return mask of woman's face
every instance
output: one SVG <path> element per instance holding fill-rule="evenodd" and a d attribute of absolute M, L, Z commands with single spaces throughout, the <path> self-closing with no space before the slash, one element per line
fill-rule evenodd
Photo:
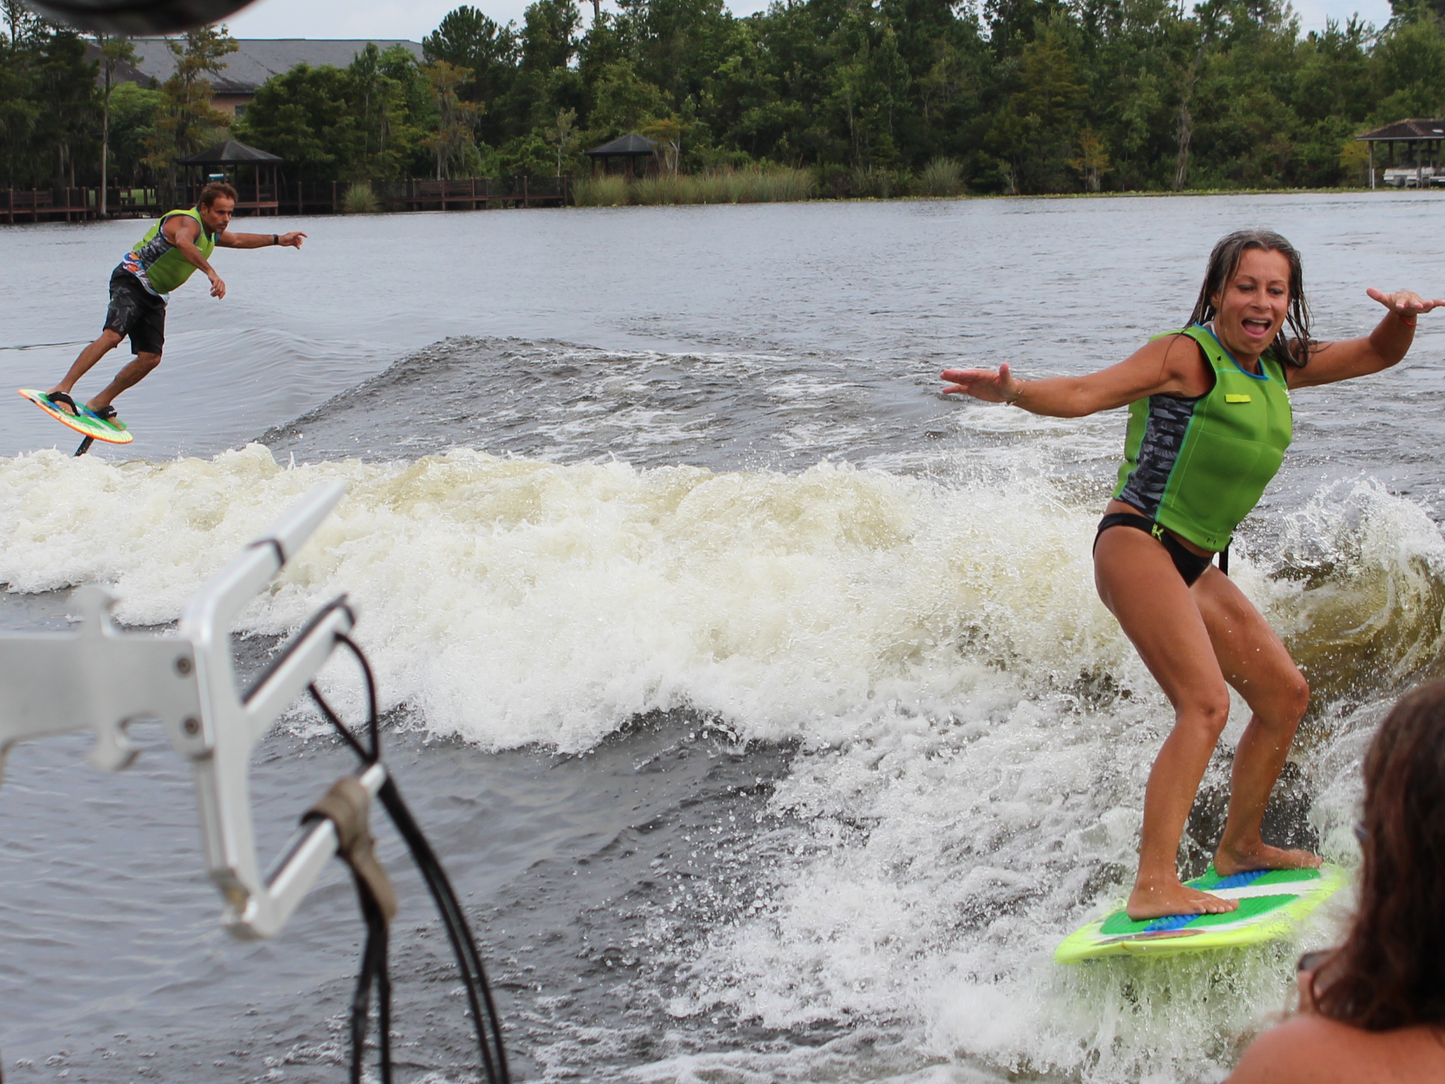
<path fill-rule="evenodd" d="M 1268 347 L 1283 326 L 1290 301 L 1289 292 L 1290 267 L 1288 259 L 1280 252 L 1249 248 L 1243 255 L 1234 277 L 1211 300 L 1217 311 L 1214 321 L 1215 332 L 1232 354 L 1256 358 Z"/>

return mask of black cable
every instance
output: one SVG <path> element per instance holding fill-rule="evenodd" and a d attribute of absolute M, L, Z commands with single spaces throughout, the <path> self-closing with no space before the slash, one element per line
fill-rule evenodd
<path fill-rule="evenodd" d="M 450 943 L 465 990 L 487 1079 L 495 1084 L 511 1084 L 499 1017 L 474 936 L 450 880 L 405 802 L 395 781 L 389 774 L 377 795 L 409 849 L 435 904 Z M 379 716 L 373 672 L 361 648 L 342 633 L 336 638 L 350 649 L 363 669 L 368 695 L 368 723 L 372 746 L 369 751 L 326 702 L 313 682 L 307 689 L 325 718 L 364 763 L 376 763 L 380 756 Z M 374 971 L 378 987 L 378 1014 L 384 1019 L 389 1017 L 389 982 L 383 954 L 380 967 Z M 367 962 L 373 946 L 370 934 L 362 971 L 358 978 L 357 997 L 363 999 L 362 1021 L 364 1029 L 365 1001 L 372 973 Z M 353 1074 L 358 1073 L 361 1060 L 360 1042 L 356 1037 L 356 1000 L 353 1004 Z M 389 1029 L 382 1023 L 383 1072 L 389 1074 Z M 382 1084 L 389 1084 L 388 1074 Z"/>
<path fill-rule="evenodd" d="M 509 1084 L 510 1078 L 498 1014 L 475 940 L 450 881 L 405 803 L 394 780 L 389 776 L 377 795 L 386 807 L 398 832 L 407 842 L 437 906 L 457 960 L 477 1034 L 479 1049 L 489 1081 Z"/>
<path fill-rule="evenodd" d="M 371 740 L 370 763 L 376 763 L 380 757 L 379 710 L 374 675 L 367 658 L 360 648 L 350 637 L 343 633 L 336 633 L 336 639 L 350 650 L 358 661 L 363 673 L 368 701 L 368 724 Z"/>
<path fill-rule="evenodd" d="M 350 1084 L 362 1084 L 365 1046 L 371 987 L 377 985 L 379 1034 L 378 1043 L 382 1084 L 391 1084 L 390 1032 L 390 986 L 388 970 L 388 945 L 386 921 L 373 895 L 360 877 L 354 879 L 367 934 L 351 1005 L 351 1049 Z M 376 763 L 377 732 L 373 729 L 373 748 L 369 752 L 344 724 L 321 695 L 314 683 L 309 683 L 308 691 L 321 712 L 364 762 Z"/>
<path fill-rule="evenodd" d="M 351 1025 L 352 1049 L 351 1084 L 361 1084 L 371 985 L 376 984 L 378 996 L 378 1044 L 382 1084 L 392 1084 L 392 1062 L 390 1048 L 390 986 L 388 970 L 388 936 L 386 918 L 369 890 L 358 878 L 357 885 L 362 911 L 369 931 L 363 951 L 362 963 L 353 996 Z"/>

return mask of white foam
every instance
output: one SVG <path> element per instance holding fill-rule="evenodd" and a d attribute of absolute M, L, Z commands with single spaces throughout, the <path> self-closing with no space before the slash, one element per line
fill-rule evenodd
<path fill-rule="evenodd" d="M 245 619 L 247 630 L 274 632 L 297 626 L 313 606 L 346 589 L 364 612 L 359 634 L 374 655 L 387 698 L 416 702 L 432 728 L 497 748 L 538 741 L 571 751 L 588 747 L 637 712 L 685 706 L 725 717 L 749 737 L 842 740 L 865 718 L 900 702 L 925 715 L 946 714 L 953 700 L 999 664 L 1027 685 L 1033 672 L 1117 664 L 1128 649 L 1093 596 L 1087 560 L 1092 511 L 1064 508 L 1047 494 L 949 486 L 826 464 L 797 475 L 669 468 L 640 472 L 620 463 L 562 466 L 459 451 L 400 464 L 328 463 L 282 470 L 259 445 L 211 459 L 116 466 L 40 452 L 0 466 L 0 580 L 26 593 L 97 580 L 115 585 L 121 619 L 142 624 L 172 620 L 199 585 L 296 498 L 322 479 L 342 479 L 350 488 L 345 502 Z"/>
<path fill-rule="evenodd" d="M 115 585 L 124 621 L 170 621 L 202 582 L 306 490 L 324 479 L 347 482 L 348 498 L 245 618 L 245 628 L 275 633 L 298 626 L 315 606 L 344 589 L 353 595 L 386 702 L 414 702 L 431 730 L 499 749 L 536 741 L 561 750 L 585 750 L 639 712 L 685 707 L 721 717 L 744 738 L 800 741 L 800 752 L 772 802 L 786 826 L 758 854 L 764 891 L 756 907 L 713 935 L 668 1009 L 680 1019 L 720 1009 L 782 1029 L 820 1020 L 876 1020 L 912 1044 L 895 1075 L 932 1080 L 930 1067 L 962 1059 L 982 1072 L 1059 1074 L 1088 1082 L 1219 1077 L 1234 1057 L 1234 1039 L 1282 1005 L 1291 978 L 1287 950 L 1064 970 L 1049 958 L 1062 934 L 1118 900 L 1135 859 L 1144 780 L 1171 718 L 1167 705 L 1094 593 L 1088 552 L 1098 509 L 1031 476 L 944 481 L 824 464 L 799 474 L 529 462 L 461 450 L 404 464 L 325 463 L 283 470 L 257 445 L 212 459 L 117 465 L 41 452 L 0 463 L 0 579 L 27 593 L 99 579 Z M 1438 653 L 1445 543 L 1420 508 L 1369 485 L 1325 492 L 1287 522 L 1286 577 L 1236 557 L 1235 576 L 1297 650 L 1373 651 L 1382 675 L 1399 677 Z M 1384 705 L 1377 682 L 1374 696 L 1330 708 L 1296 755 L 1323 797 L 1312 812 L 1330 858 L 1347 861 L 1359 753 Z M 697 1079 L 724 1065 L 687 1058 L 638 1070 L 642 1079 Z M 729 1062 L 738 1080 L 770 1069 Z"/>

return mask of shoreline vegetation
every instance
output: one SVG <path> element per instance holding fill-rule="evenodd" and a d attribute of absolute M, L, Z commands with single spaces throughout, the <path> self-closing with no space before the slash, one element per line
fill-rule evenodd
<path fill-rule="evenodd" d="M 300 190 L 337 192 L 326 208 L 365 214 L 400 186 L 484 178 L 554 185 L 572 177 L 583 205 L 716 203 L 913 196 L 1138 194 L 1359 188 L 1368 185 L 1369 155 L 1360 133 L 1403 118 L 1445 116 L 1445 0 L 1391 0 L 1391 18 L 1379 28 L 1355 16 L 1306 33 L 1287 0 L 984 0 L 787 0 L 748 16 L 734 16 L 721 0 L 616 0 L 615 11 L 564 0 L 532 0 L 520 23 L 499 24 L 475 6 L 457 6 L 423 40 L 420 60 L 404 46 L 367 44 L 346 67 L 298 65 L 263 82 L 241 117 L 226 116 L 212 105 L 212 81 L 222 79 L 237 44 L 220 25 L 170 40 L 176 74 L 158 84 L 120 81 L 132 45 L 123 37 L 88 38 L 48 23 L 17 3 L 0 7 L 0 192 L 54 190 L 174 190 L 182 179 L 177 160 L 228 137 L 280 156 L 283 207 Z M 586 151 L 631 131 L 655 141 L 658 151 L 633 183 L 591 176 Z M 1376 171 L 1411 153 L 1391 150 Z"/>
<path fill-rule="evenodd" d="M 746 170 L 721 170 L 698 175 L 658 176 L 631 180 L 615 174 L 577 180 L 572 185 L 574 207 L 602 207 L 857 200 L 861 199 L 964 200 L 1031 199 L 1100 199 L 1283 195 L 1338 195 L 1366 191 L 1362 186 L 1328 187 L 1191 188 L 1178 191 L 1158 190 L 1019 194 L 969 192 L 960 182 L 944 185 L 929 182 L 928 178 L 907 179 L 887 195 L 834 197 L 820 191 L 815 177 L 805 170 L 782 167 L 757 167 Z M 1381 189 L 1380 193 L 1408 191 L 1411 197 L 1428 195 L 1440 189 Z"/>
<path fill-rule="evenodd" d="M 630 180 L 617 174 L 580 179 L 572 185 L 574 206 L 589 207 L 784 202 L 809 200 L 816 195 L 816 180 L 810 172 L 796 168 L 759 166 L 745 169 L 723 169 L 697 174 L 663 174 Z"/>

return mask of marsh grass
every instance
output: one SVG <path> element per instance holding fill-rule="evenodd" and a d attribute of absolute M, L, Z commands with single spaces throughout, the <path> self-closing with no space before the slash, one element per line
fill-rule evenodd
<path fill-rule="evenodd" d="M 963 167 L 958 160 L 947 157 L 940 157 L 934 159 L 927 164 L 918 176 L 916 186 L 918 194 L 933 197 L 954 197 L 962 194 L 964 190 Z"/>
<path fill-rule="evenodd" d="M 783 166 L 759 166 L 724 168 L 691 175 L 662 175 L 640 178 L 629 185 L 622 177 L 613 175 L 579 181 L 574 189 L 577 206 L 662 205 L 785 202 L 811 199 L 816 193 L 816 180 L 810 171 Z"/>
<path fill-rule="evenodd" d="M 691 178 L 672 174 L 661 174 L 654 176 L 646 176 L 635 181 L 631 189 L 631 202 L 638 205 L 651 206 L 669 204 L 693 203 L 698 201 L 691 198 L 690 184 Z"/>
<path fill-rule="evenodd" d="M 605 207 L 622 206 L 629 202 L 628 186 L 625 177 L 618 175 L 605 175 L 598 177 L 580 179 L 573 187 L 575 206 Z"/>
<path fill-rule="evenodd" d="M 894 171 L 872 167 L 865 169 L 853 169 L 851 180 L 852 195 L 859 198 L 887 199 L 904 194 L 906 183 L 906 177 Z"/>
<path fill-rule="evenodd" d="M 347 188 L 342 198 L 342 208 L 345 214 L 369 214 L 378 212 L 380 208 L 380 202 L 368 181 L 352 182 Z"/>
<path fill-rule="evenodd" d="M 744 171 L 748 179 L 744 187 L 749 198 L 741 198 L 736 202 L 783 202 L 807 200 L 815 196 L 816 180 L 810 171 L 788 167 L 776 166 Z"/>

